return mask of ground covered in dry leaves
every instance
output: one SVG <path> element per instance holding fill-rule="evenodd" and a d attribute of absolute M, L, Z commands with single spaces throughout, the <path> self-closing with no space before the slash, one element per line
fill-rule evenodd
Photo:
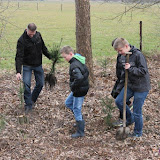
<path fill-rule="evenodd" d="M 76 139 L 71 139 L 70 135 L 74 132 L 74 128 L 72 126 L 75 121 L 71 112 L 67 109 L 65 107 L 64 103 L 65 99 L 69 93 L 69 88 L 68 81 L 69 83 L 68 69 L 66 70 L 62 67 L 58 66 L 56 75 L 59 82 L 51 92 L 44 87 L 32 113 L 27 116 L 28 120 L 26 123 L 19 124 L 19 117 L 23 116 L 24 111 L 20 104 L 19 96 L 18 95 L 19 85 L 15 78 L 15 74 L 8 74 L 4 71 L 1 71 L 0 80 L 0 108 L 1 118 L 6 122 L 0 133 L 0 160 L 112 160 L 156 160 L 160 159 L 160 81 L 160 60 L 159 56 L 153 56 L 152 59 L 148 57 L 148 67 L 150 72 L 152 88 L 146 100 L 143 108 L 144 122 L 143 136 L 141 140 L 132 140 L 130 137 L 123 141 L 118 141 L 115 139 L 116 129 L 114 128 L 109 129 L 104 121 L 106 115 L 103 111 L 103 108 L 100 101 L 107 96 L 111 98 L 110 93 L 116 79 L 115 76 L 115 59 L 112 63 L 108 63 L 106 71 L 106 75 L 104 78 L 102 75 L 103 68 L 98 65 L 94 65 L 95 83 L 94 88 L 90 88 L 88 95 L 86 97 L 82 111 L 86 122 L 85 137 Z M 112 114 L 114 119 L 118 119 L 118 109 L 115 109 Z M 133 131 L 133 125 L 129 128 Z"/>

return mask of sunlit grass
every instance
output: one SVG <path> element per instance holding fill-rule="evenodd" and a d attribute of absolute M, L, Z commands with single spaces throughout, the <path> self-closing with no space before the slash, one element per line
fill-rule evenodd
<path fill-rule="evenodd" d="M 37 2 L 19 2 L 19 9 L 18 6 L 18 2 L 11 2 L 8 10 L 3 14 L 9 17 L 8 21 L 11 22 L 7 24 L 7 25 L 3 36 L 0 41 L 0 69 L 14 69 L 14 62 L 16 51 L 16 45 L 18 39 L 24 31 L 28 23 L 33 22 L 37 25 L 38 29 L 36 30 L 40 31 L 45 42 L 46 46 L 52 46 L 53 43 L 59 43 L 60 39 L 63 38 L 62 46 L 65 45 L 69 45 L 76 49 L 75 22 L 75 3 L 63 3 L 63 10 L 61 13 L 61 3 L 41 2 L 38 3 L 38 11 L 37 8 Z M 145 10 L 138 10 L 124 14 L 122 19 L 109 20 L 118 15 L 119 13 L 124 12 L 125 8 L 124 4 L 110 3 L 95 3 L 91 2 L 91 21 L 92 43 L 92 47 L 93 57 L 99 59 L 103 56 L 115 56 L 116 53 L 111 46 L 112 40 L 117 37 L 123 37 L 127 39 L 131 44 L 139 48 L 139 22 L 143 20 L 143 50 L 147 52 L 147 53 L 151 53 L 156 50 L 160 50 L 159 44 L 160 28 L 160 21 L 157 19 L 159 11 L 156 7 Z M 48 59 L 43 59 L 44 63 L 50 63 Z"/>

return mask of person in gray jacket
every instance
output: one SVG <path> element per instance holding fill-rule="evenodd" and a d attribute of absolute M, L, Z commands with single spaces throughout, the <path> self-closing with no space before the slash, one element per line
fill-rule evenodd
<path fill-rule="evenodd" d="M 135 123 L 134 130 L 134 132 L 129 136 L 134 137 L 141 137 L 142 135 L 143 124 L 142 107 L 150 89 L 150 80 L 147 65 L 147 63 L 144 56 L 141 52 L 140 50 L 129 44 L 129 43 L 126 39 L 122 38 L 117 38 L 114 43 L 113 47 L 121 56 L 121 62 L 122 66 L 121 79 L 116 89 L 116 92 L 120 94 L 116 97 L 115 103 L 122 113 L 123 111 L 123 103 L 124 87 L 121 89 L 124 85 L 125 73 L 125 69 L 129 70 L 128 71 L 128 79 L 127 96 L 126 101 L 127 101 L 132 97 L 134 97 L 133 104 L 133 114 L 130 109 L 126 104 L 126 126 L 128 126 L 134 123 Z M 129 59 L 129 63 L 125 63 L 126 56 L 125 52 L 132 52 Z"/>

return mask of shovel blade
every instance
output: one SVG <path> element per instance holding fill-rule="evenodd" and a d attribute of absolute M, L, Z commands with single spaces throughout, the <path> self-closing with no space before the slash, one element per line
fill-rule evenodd
<path fill-rule="evenodd" d="M 130 133 L 130 129 L 127 127 L 122 127 L 118 129 L 116 133 L 116 140 L 123 140 L 127 138 L 129 133 Z"/>

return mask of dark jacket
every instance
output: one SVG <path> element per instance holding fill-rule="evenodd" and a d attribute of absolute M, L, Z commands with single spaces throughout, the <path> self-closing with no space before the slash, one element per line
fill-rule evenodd
<path fill-rule="evenodd" d="M 120 59 L 121 59 L 121 55 L 119 54 L 117 55 L 116 68 L 116 75 L 117 79 L 113 88 L 111 92 L 112 97 L 115 98 L 117 97 L 119 93 L 118 93 L 116 89 L 117 89 L 117 87 L 119 84 L 121 79 L 121 75 L 123 68 L 123 66 Z M 123 89 L 123 86 L 122 87 Z"/>
<path fill-rule="evenodd" d="M 26 31 L 24 31 L 24 32 L 18 40 L 17 45 L 17 50 L 15 59 L 16 65 L 16 71 L 17 73 L 21 73 L 22 64 L 23 65 L 24 65 L 36 67 L 41 65 L 42 63 L 42 53 L 47 57 L 50 59 L 50 56 L 42 38 L 40 33 L 38 32 L 31 38 L 28 36 Z"/>
<path fill-rule="evenodd" d="M 128 70 L 128 87 L 134 91 L 135 92 L 145 92 L 149 91 L 151 87 L 150 86 L 150 80 L 149 76 L 148 69 L 145 57 L 144 56 L 139 49 L 135 48 L 134 46 L 130 46 L 132 50 L 128 51 L 133 53 L 130 55 L 129 62 L 131 66 L 130 67 Z M 123 66 L 123 68 L 121 74 L 121 78 L 120 82 L 117 87 L 117 92 L 120 92 L 123 86 L 124 86 L 125 72 L 124 65 L 125 67 L 125 61 L 126 57 L 122 55 L 121 54 L 120 62 L 117 63 L 121 63 Z"/>
<path fill-rule="evenodd" d="M 84 64 L 74 57 L 69 61 L 70 65 L 69 73 L 70 77 L 70 88 L 73 93 L 73 96 L 77 97 L 81 97 L 86 95 L 89 89 L 89 82 L 88 80 L 89 72 L 85 64 Z"/>

